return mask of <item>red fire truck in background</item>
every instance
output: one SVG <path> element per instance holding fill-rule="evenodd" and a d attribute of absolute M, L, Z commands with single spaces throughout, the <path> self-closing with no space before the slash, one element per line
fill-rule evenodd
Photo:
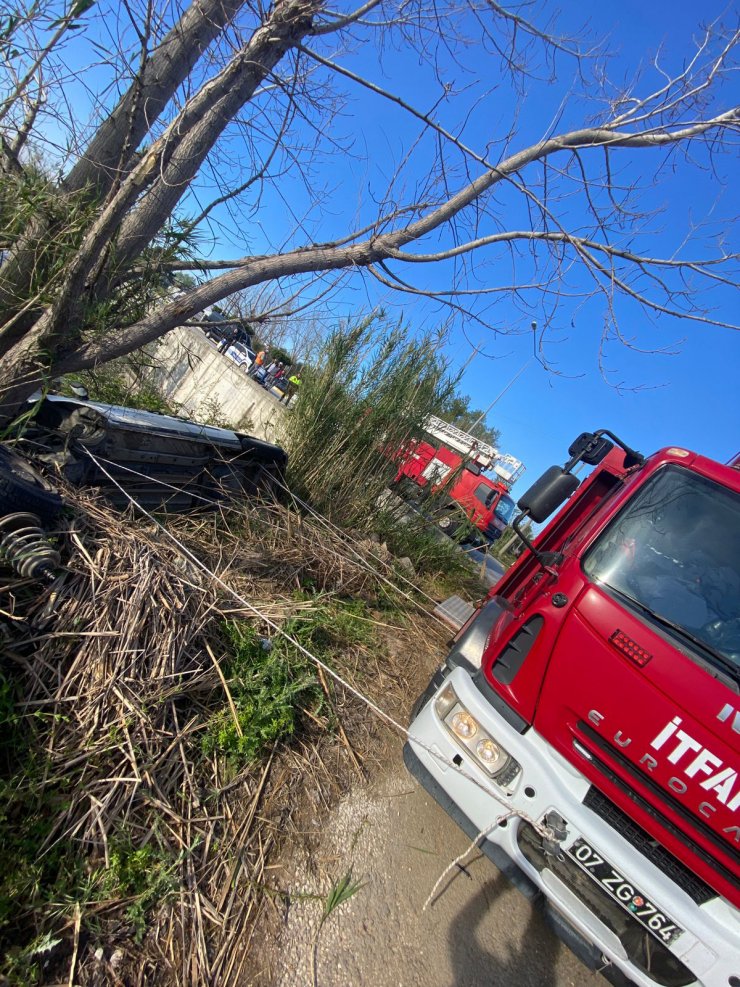
<path fill-rule="evenodd" d="M 541 901 L 553 928 L 585 962 L 616 985 L 738 987 L 740 979 L 740 471 L 681 448 L 666 448 L 646 459 L 607 431 L 580 435 L 564 468 L 553 466 L 519 499 L 515 531 L 526 517 L 540 524 L 562 507 L 461 628 L 446 659 L 415 708 L 404 756 L 408 769 L 520 890 Z M 596 467 L 582 483 L 572 472 L 579 462 Z"/>
<path fill-rule="evenodd" d="M 435 513 L 439 527 L 453 537 L 467 519 L 488 542 L 498 539 L 513 517 L 515 506 L 509 492 L 514 482 L 521 476 L 525 469 L 521 462 L 512 456 L 499 453 L 492 445 L 434 416 L 427 416 L 423 429 L 430 440 L 413 440 L 393 456 L 399 464 L 394 483 L 400 491 L 415 500 L 433 495 L 437 505 Z M 492 470 L 493 477 L 483 475 L 486 470 Z"/>

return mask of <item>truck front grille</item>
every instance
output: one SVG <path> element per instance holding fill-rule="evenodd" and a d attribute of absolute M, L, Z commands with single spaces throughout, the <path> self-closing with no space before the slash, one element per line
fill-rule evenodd
<path fill-rule="evenodd" d="M 738 850 L 697 817 L 673 796 L 662 788 L 644 772 L 640 770 L 619 750 L 610 744 L 586 723 L 579 720 L 578 728 L 591 744 L 591 761 L 604 777 L 661 826 L 684 844 L 688 852 L 704 861 L 711 869 L 735 887 L 740 887 L 737 877 L 740 854 Z M 664 811 L 658 809 L 641 793 L 646 790 L 652 792 L 662 804 L 667 805 L 681 820 L 683 825 L 679 825 L 671 820 Z M 697 831 L 714 846 L 717 857 L 696 842 L 692 830 Z M 624 780 L 617 772 L 609 761 L 617 765 L 632 778 L 632 785 Z M 603 758 L 596 754 L 597 750 L 604 754 Z"/>
<path fill-rule="evenodd" d="M 530 823 L 522 823 L 517 831 L 517 842 L 522 854 L 538 872 L 550 871 L 609 929 L 618 937 L 630 961 L 655 983 L 667 987 L 686 987 L 697 982 L 695 976 L 655 934 L 645 929 L 631 913 L 611 896 L 599 882 L 583 869 L 566 853 L 554 855 L 545 853 L 541 837 Z M 558 897 L 556 891 L 552 896 L 556 906 Z"/>
<path fill-rule="evenodd" d="M 716 893 L 705 883 L 688 869 L 676 858 L 596 788 L 592 785 L 582 803 L 606 822 L 632 845 L 648 860 L 668 877 L 700 906 L 717 897 Z"/>

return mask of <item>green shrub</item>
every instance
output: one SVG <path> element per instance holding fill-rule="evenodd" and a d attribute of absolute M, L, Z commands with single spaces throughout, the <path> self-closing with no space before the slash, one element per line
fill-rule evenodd
<path fill-rule="evenodd" d="M 141 942 L 146 931 L 148 915 L 154 907 L 162 903 L 177 887 L 175 872 L 176 862 L 156 845 L 151 843 L 136 848 L 128 835 L 112 842 L 109 854 L 109 867 L 103 874 L 102 889 L 107 896 L 121 898 L 134 898 L 124 914 L 133 927 L 135 941 Z"/>
<path fill-rule="evenodd" d="M 202 742 L 204 753 L 224 755 L 237 764 L 253 762 L 277 742 L 290 739 L 298 729 L 302 708 L 320 708 L 324 698 L 316 677 L 314 664 L 290 642 L 278 634 L 268 641 L 261 638 L 250 624 L 233 622 L 224 627 L 229 655 L 224 668 L 237 717 L 228 704 L 214 714 Z M 327 664 L 332 664 L 336 653 L 340 650 L 367 643 L 371 634 L 369 621 L 361 619 L 367 609 L 361 600 L 342 601 L 328 600 L 301 593 L 299 599 L 315 601 L 316 606 L 304 616 L 294 617 L 285 622 L 284 631 Z"/>
<path fill-rule="evenodd" d="M 251 626 L 239 623 L 229 623 L 224 627 L 231 654 L 224 670 L 229 682 L 229 688 L 236 708 L 238 727 L 228 704 L 213 717 L 203 740 L 203 749 L 206 754 L 219 753 L 241 763 L 255 761 L 264 750 L 278 741 L 289 738 L 295 731 L 299 700 L 310 701 L 316 687 L 316 682 L 308 667 L 307 660 L 301 656 L 287 656 L 285 647 L 265 647 L 262 640 Z"/>
<path fill-rule="evenodd" d="M 138 376 L 136 365 L 129 360 L 121 361 L 107 364 L 100 368 L 75 374 L 63 379 L 61 392 L 69 396 L 74 396 L 70 388 L 71 383 L 80 381 L 87 389 L 91 400 L 163 414 L 176 415 L 178 409 L 169 404 L 159 393 L 155 387 Z"/>

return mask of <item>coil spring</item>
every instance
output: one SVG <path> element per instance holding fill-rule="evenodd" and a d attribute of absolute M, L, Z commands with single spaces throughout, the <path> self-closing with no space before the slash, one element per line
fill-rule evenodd
<path fill-rule="evenodd" d="M 50 544 L 41 526 L 40 520 L 35 514 L 18 512 L 0 518 L 0 560 L 6 562 L 23 578 L 35 579 L 39 578 L 54 579 L 53 570 L 60 565 L 61 558 L 59 552 Z"/>

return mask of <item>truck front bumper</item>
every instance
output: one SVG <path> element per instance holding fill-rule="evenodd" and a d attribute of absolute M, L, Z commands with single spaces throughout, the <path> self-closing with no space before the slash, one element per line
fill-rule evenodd
<path fill-rule="evenodd" d="M 563 758 L 532 728 L 522 734 L 491 707 L 464 667 L 450 671 L 411 723 L 404 758 L 408 769 L 472 840 L 508 811 L 521 812 L 490 832 L 482 841 L 481 849 L 513 883 L 531 899 L 541 894 L 554 929 L 589 967 L 600 969 L 615 984 L 633 983 L 645 987 L 697 984 L 712 987 L 740 984 L 740 912 L 718 896 L 700 906 L 666 874 L 659 870 L 615 829 L 583 804 L 591 784 L 574 766 Z M 565 821 L 567 834 L 562 843 L 564 850 L 583 839 L 682 931 L 667 948 L 628 915 L 620 904 L 613 901 L 565 852 L 549 867 L 547 856 L 531 852 L 539 838 L 526 819 L 539 823 L 553 810 Z M 450 684 L 460 704 L 521 767 L 516 780 L 499 790 L 466 747 L 456 741 L 447 724 L 436 714 L 435 699 Z M 571 864 L 575 881 L 568 880 Z M 624 923 L 633 923 L 625 934 Z M 477 778 L 479 786 L 464 774 Z"/>

